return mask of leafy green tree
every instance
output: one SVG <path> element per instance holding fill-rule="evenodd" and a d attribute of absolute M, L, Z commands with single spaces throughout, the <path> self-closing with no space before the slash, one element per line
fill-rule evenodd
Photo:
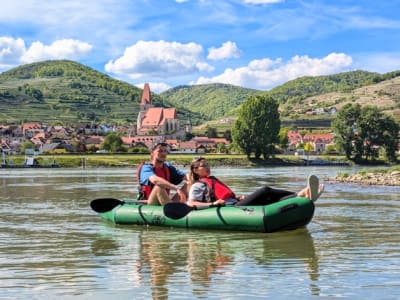
<path fill-rule="evenodd" d="M 314 151 L 314 147 L 313 147 L 312 143 L 308 142 L 304 144 L 303 148 L 306 154 L 308 160 L 310 153 L 310 152 Z"/>
<path fill-rule="evenodd" d="M 384 147 L 386 159 L 392 162 L 396 161 L 397 135 L 399 131 L 399 125 L 390 117 L 379 111 L 377 107 L 373 106 L 366 106 L 362 108 L 360 122 L 359 121 L 360 137 L 363 142 L 363 155 L 366 160 L 372 159 L 373 160 L 378 157 L 378 147 Z"/>
<path fill-rule="evenodd" d="M 28 149 L 33 149 L 37 150 L 37 148 L 35 144 L 34 144 L 30 141 L 26 141 L 22 143 L 21 148 L 21 153 L 25 153 L 25 150 Z"/>
<path fill-rule="evenodd" d="M 381 136 L 382 136 L 383 146 L 385 149 L 385 158 L 390 162 L 396 162 L 397 160 L 396 153 L 398 145 L 398 141 L 397 137 L 399 132 L 400 132 L 400 126 L 394 119 L 390 117 L 387 117 L 382 120 L 382 128 L 384 129 Z"/>
<path fill-rule="evenodd" d="M 115 133 L 108 133 L 105 137 L 103 142 L 101 148 L 110 152 L 117 152 L 121 151 L 123 147 L 122 148 L 123 143 L 120 137 Z"/>
<path fill-rule="evenodd" d="M 230 129 L 229 129 L 225 130 L 225 131 L 223 135 L 223 137 L 227 140 L 231 142 L 232 140 L 232 134 Z"/>
<path fill-rule="evenodd" d="M 286 149 L 288 146 L 289 141 L 288 137 L 289 129 L 290 128 L 284 127 L 280 129 L 279 134 L 279 146 L 284 149 Z"/>
<path fill-rule="evenodd" d="M 341 109 L 340 109 L 335 119 L 332 123 L 332 127 L 336 134 L 335 137 L 335 141 L 339 148 L 339 149 L 344 151 L 347 159 L 351 159 L 354 149 L 353 143 L 356 138 L 356 132 L 355 128 L 360 117 L 360 108 L 361 108 L 359 104 L 347 104 Z"/>
<path fill-rule="evenodd" d="M 379 111 L 377 107 L 373 106 L 365 106 L 361 108 L 359 104 L 346 104 L 339 112 L 336 119 L 332 124 L 334 130 L 336 134 L 335 139 L 337 145 L 340 149 L 345 151 L 347 158 L 357 162 L 363 159 L 368 160 L 373 160 L 377 158 L 379 154 L 379 148 L 384 147 L 386 159 L 391 162 L 396 162 L 396 157 L 397 137 L 399 130 L 399 125 L 390 117 Z"/>
<path fill-rule="evenodd" d="M 186 132 L 184 136 L 183 141 L 190 141 L 194 136 L 192 133 Z"/>
<path fill-rule="evenodd" d="M 220 153 L 227 153 L 228 151 L 228 150 L 225 144 L 223 143 L 218 143 L 217 146 L 217 152 Z"/>
<path fill-rule="evenodd" d="M 243 150 L 249 158 L 252 152 L 258 160 L 262 154 L 265 160 L 274 154 L 274 145 L 279 142 L 280 119 L 278 110 L 279 104 L 272 98 L 266 95 L 258 95 L 249 97 L 238 110 L 238 117 L 234 125 L 232 132 L 233 141 Z"/>
<path fill-rule="evenodd" d="M 213 127 L 209 127 L 207 126 L 206 130 L 206 134 L 208 138 L 216 138 L 218 136 L 217 133 L 217 129 Z"/>

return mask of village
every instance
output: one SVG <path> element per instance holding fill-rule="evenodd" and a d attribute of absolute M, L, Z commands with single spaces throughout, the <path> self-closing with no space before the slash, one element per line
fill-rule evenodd
<path fill-rule="evenodd" d="M 72 126 L 52 126 L 37 122 L 30 122 L 17 125 L 0 124 L 0 138 L 2 153 L 9 155 L 28 154 L 35 154 L 88 153 L 106 153 L 102 146 L 105 137 L 109 132 L 114 132 L 121 136 L 122 143 L 127 152 L 133 152 L 138 149 L 150 149 L 155 143 L 164 142 L 168 144 L 170 153 L 211 153 L 221 152 L 221 148 L 226 152 L 231 141 L 225 138 L 211 138 L 204 136 L 194 136 L 189 140 L 184 140 L 188 134 L 192 135 L 192 126 L 189 120 L 182 127 L 175 108 L 168 108 L 154 107 L 151 100 L 150 85 L 146 83 L 143 90 L 136 126 L 111 126 L 88 123 L 83 123 Z M 284 149 L 285 153 L 302 154 L 301 144 L 311 144 L 312 154 L 321 154 L 329 145 L 333 145 L 333 133 L 320 134 L 308 133 L 304 135 L 298 132 L 289 132 L 287 149 Z M 31 142 L 35 149 L 26 149 L 28 153 L 23 148 L 23 143 Z"/>

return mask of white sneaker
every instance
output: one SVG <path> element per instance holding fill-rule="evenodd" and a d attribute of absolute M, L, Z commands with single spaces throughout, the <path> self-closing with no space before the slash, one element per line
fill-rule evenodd
<path fill-rule="evenodd" d="M 319 181 L 318 177 L 314 175 L 310 175 L 308 178 L 307 183 L 308 189 L 309 187 L 310 196 L 310 200 L 315 202 L 318 198 L 320 196 L 319 189 Z"/>

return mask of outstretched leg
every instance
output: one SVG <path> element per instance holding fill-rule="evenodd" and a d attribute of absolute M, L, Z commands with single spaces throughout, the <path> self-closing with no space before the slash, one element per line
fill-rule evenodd
<path fill-rule="evenodd" d="M 279 189 L 275 189 L 267 186 L 264 186 L 251 194 L 247 196 L 242 200 L 236 203 L 237 206 L 256 205 L 265 205 L 273 203 L 279 201 L 283 198 L 295 197 L 296 193 L 289 191 Z"/>
<path fill-rule="evenodd" d="M 322 193 L 324 189 L 324 185 L 323 184 L 319 184 L 319 180 L 317 176 L 311 174 L 308 178 L 307 183 L 307 187 L 300 191 L 300 192 L 296 195 L 300 197 L 305 197 L 315 202 L 319 197 Z"/>

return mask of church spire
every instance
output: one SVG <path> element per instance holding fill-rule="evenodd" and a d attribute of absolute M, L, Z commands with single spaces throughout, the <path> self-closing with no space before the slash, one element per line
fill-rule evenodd
<path fill-rule="evenodd" d="M 141 99 L 140 105 L 143 106 L 150 105 L 152 104 L 151 100 L 151 96 L 149 84 L 147 83 L 145 83 Z"/>

